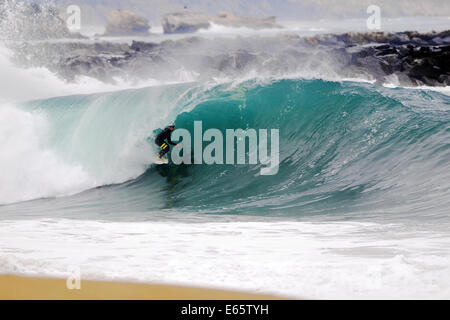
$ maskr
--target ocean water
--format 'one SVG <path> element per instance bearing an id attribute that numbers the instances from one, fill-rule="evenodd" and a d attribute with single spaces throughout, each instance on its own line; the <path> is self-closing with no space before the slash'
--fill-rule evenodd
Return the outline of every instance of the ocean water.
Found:
<path id="1" fill-rule="evenodd" d="M 193 82 L 85 95 L 73 95 L 16 103 L 4 103 L 0 109 L 1 165 L 0 186 L 0 272 L 65 277 L 73 266 L 79 267 L 84 279 L 124 279 L 241 289 L 293 297 L 320 298 L 450 298 L 449 210 L 450 201 L 450 97 L 442 93 L 423 89 L 389 88 L 363 82 L 292 79 L 254 80 L 213 85 Z M 177 165 L 157 166 L 151 163 L 155 151 L 152 140 L 157 129 L 171 122 L 192 132 L 195 120 L 203 121 L 203 129 L 278 128 L 280 133 L 280 167 L 276 176 L 260 176 L 259 165 Z"/>
<path id="2" fill-rule="evenodd" d="M 69 84 L 44 67 L 22 68 L 14 64 L 13 53 L 0 44 L 0 273 L 68 278 L 76 267 L 83 279 L 127 280 L 140 282 L 178 284 L 242 290 L 298 298 L 450 298 L 450 88 L 401 88 L 394 81 L 381 86 L 362 79 L 344 79 L 335 74 L 278 72 L 276 77 L 252 71 L 238 79 L 212 77 L 211 81 L 202 81 L 182 68 L 173 81 L 150 78 L 138 84 L 116 78 L 116 84 L 106 84 L 88 77 L 79 77 Z M 280 129 L 280 162 L 278 174 L 270 176 L 260 176 L 261 165 L 154 165 L 153 160 L 156 150 L 153 140 L 158 129 L 172 123 L 193 133 L 193 121 L 202 121 L 203 129 Z M 282 23 L 286 28 L 278 32 L 303 35 L 366 30 L 365 18 L 349 21 L 327 21 Z M 413 24 L 418 31 L 447 30 L 449 18 L 383 19 L 383 31 L 401 31 Z M 207 38 L 244 38 L 272 36 L 279 31 L 238 29 L 213 26 L 209 31 L 201 30 L 195 36 Z M 158 42 L 186 38 L 192 35 L 164 35 L 154 28 L 152 34 L 139 40 Z M 84 30 L 91 38 L 83 41 L 132 42 L 132 38 L 100 38 L 98 28 Z"/>

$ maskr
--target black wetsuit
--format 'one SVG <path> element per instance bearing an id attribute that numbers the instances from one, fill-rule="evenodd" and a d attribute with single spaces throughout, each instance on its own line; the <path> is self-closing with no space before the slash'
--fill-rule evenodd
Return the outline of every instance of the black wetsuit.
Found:
<path id="1" fill-rule="evenodd" d="M 171 141 L 171 135 L 172 131 L 168 128 L 166 128 L 156 137 L 155 142 L 161 150 L 159 153 L 159 156 L 162 157 L 170 150 L 169 144 L 172 145 L 177 145 Z M 166 139 L 168 143 L 168 144 L 165 141 Z"/>

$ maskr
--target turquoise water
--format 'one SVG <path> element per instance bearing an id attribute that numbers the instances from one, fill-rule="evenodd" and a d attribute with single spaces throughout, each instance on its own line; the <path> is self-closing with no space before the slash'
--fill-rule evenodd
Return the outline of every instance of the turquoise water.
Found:
<path id="1" fill-rule="evenodd" d="M 6 152 L 1 153 L 0 164 L 4 170 L 0 178 L 0 259 L 0 272 L 65 277 L 69 266 L 80 267 L 84 279 L 120 279 L 220 287 L 300 297 L 335 298 L 450 298 L 449 208 L 450 204 L 450 96 L 424 89 L 387 88 L 365 83 L 294 79 L 215 84 L 187 83 L 88 95 L 68 96 L 4 106 L 0 109 L 0 141 Z M 226 129 L 279 129 L 280 161 L 278 174 L 270 176 L 260 176 L 261 165 L 156 165 L 151 163 L 157 150 L 152 140 L 159 129 L 170 123 L 193 132 L 193 121 L 202 121 L 203 129 L 216 128 L 224 133 Z"/>
<path id="2" fill-rule="evenodd" d="M 57 205 L 59 215 L 79 202 L 85 216 L 106 207 L 108 212 L 117 211 L 126 216 L 134 212 L 148 212 L 166 210 L 223 214 L 301 217 L 311 215 L 328 215 L 336 218 L 365 214 L 400 215 L 405 218 L 430 216 L 445 217 L 450 203 L 448 192 L 450 185 L 450 98 L 443 94 L 429 91 L 405 89 L 390 89 L 368 84 L 314 80 L 280 80 L 263 83 L 250 81 L 236 85 L 225 84 L 207 88 L 196 83 L 158 87 L 84 96 L 71 96 L 26 103 L 21 109 L 46 121 L 45 137 L 40 143 L 43 149 L 50 149 L 57 157 L 70 166 L 80 166 L 85 174 L 86 186 L 97 187 L 91 191 L 76 185 L 72 191 L 71 181 L 67 182 L 66 193 L 85 191 L 70 198 L 71 206 L 65 209 L 66 200 L 54 199 L 55 194 L 42 195 L 46 200 L 33 202 L 32 206 Z M 178 165 L 156 166 L 151 164 L 154 151 L 153 140 L 157 129 L 173 122 L 180 128 L 188 129 L 193 134 L 193 122 L 202 120 L 204 130 L 215 127 L 225 134 L 225 129 L 280 129 L 280 163 L 278 175 L 262 176 L 258 174 L 261 165 Z M 39 177 L 27 183 L 40 184 Z M 15 205 L 16 210 L 21 211 L 21 205 Z"/>

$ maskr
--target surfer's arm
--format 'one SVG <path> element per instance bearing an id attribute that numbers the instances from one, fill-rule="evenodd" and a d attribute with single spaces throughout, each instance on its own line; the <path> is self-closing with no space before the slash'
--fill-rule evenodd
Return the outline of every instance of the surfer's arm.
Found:
<path id="1" fill-rule="evenodd" d="M 167 138 L 168 143 L 171 145 L 175 146 L 178 145 L 171 140 L 171 135 L 169 134 Z"/>

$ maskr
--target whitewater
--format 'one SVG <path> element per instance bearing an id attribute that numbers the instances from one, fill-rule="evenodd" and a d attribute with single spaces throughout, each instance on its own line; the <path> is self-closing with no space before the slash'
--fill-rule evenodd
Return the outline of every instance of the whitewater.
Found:
<path id="1" fill-rule="evenodd" d="M 341 79 L 288 74 L 277 78 L 248 74 L 242 79 L 220 79 L 201 81 L 180 71 L 180 77 L 170 82 L 151 79 L 142 83 L 130 83 L 119 78 L 116 84 L 108 84 L 86 77 L 67 82 L 45 68 L 22 68 L 14 64 L 10 50 L 0 47 L 0 169 L 0 273 L 57 277 L 67 277 L 71 267 L 80 267 L 83 279 L 129 280 L 143 282 L 179 284 L 245 290 L 298 298 L 450 298 L 450 98 L 447 88 L 404 88 L 392 85 L 379 85 L 364 79 Z M 156 149 L 153 142 L 157 130 L 170 123 L 193 132 L 193 122 L 202 120 L 204 129 L 280 128 L 280 164 L 277 176 L 260 176 L 261 165 L 181 165 L 155 166 L 152 162 Z M 220 32 L 215 25 L 211 33 Z"/>

